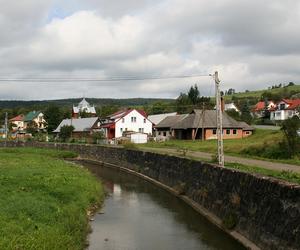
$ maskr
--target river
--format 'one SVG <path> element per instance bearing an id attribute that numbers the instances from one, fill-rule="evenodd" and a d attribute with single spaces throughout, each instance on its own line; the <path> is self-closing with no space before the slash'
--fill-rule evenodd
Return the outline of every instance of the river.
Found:
<path id="1" fill-rule="evenodd" d="M 89 250 L 194 250 L 198 249 L 205 250 L 219 249 L 226 250 L 239 250 L 245 248 L 209 222 L 184 202 L 162 189 L 138 177 L 122 172 L 118 170 L 91 164 L 83 164 L 98 177 L 102 182 L 108 193 L 102 212 L 97 214 L 91 223 L 92 231 L 89 238 L 90 243 Z"/>

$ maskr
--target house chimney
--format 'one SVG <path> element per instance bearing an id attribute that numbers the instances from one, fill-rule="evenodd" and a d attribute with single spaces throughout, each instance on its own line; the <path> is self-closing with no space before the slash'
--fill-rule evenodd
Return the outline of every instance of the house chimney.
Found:
<path id="1" fill-rule="evenodd" d="M 221 111 L 224 112 L 225 110 L 225 102 L 223 97 L 221 97 Z"/>

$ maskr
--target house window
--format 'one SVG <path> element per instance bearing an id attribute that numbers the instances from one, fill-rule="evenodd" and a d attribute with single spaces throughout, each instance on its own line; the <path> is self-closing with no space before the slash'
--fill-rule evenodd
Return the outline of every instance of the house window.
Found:
<path id="1" fill-rule="evenodd" d="M 167 137 L 165 136 L 167 136 L 167 132 L 163 132 L 163 136 Z"/>
<path id="2" fill-rule="evenodd" d="M 123 132 L 123 128 L 120 128 L 121 135 Z"/>
<path id="3" fill-rule="evenodd" d="M 216 135 L 217 134 L 217 130 L 215 129 L 213 129 L 213 135 Z"/>
<path id="4" fill-rule="evenodd" d="M 146 123 L 146 118 L 144 118 L 144 123 Z"/>
<path id="5" fill-rule="evenodd" d="M 247 130 L 246 135 L 249 135 L 251 133 L 248 131 Z"/>
<path id="6" fill-rule="evenodd" d="M 230 129 L 226 129 L 226 134 L 229 135 L 230 135 Z"/>
<path id="7" fill-rule="evenodd" d="M 233 131 L 234 136 L 235 135 L 237 134 L 237 130 L 235 128 Z"/>
<path id="8" fill-rule="evenodd" d="M 139 132 L 142 133 L 144 133 L 144 128 L 139 128 Z"/>
<path id="9" fill-rule="evenodd" d="M 280 110 L 284 110 L 285 108 L 285 104 L 280 104 Z"/>
<path id="10" fill-rule="evenodd" d="M 97 124 L 97 127 L 100 127 L 101 125 L 101 123 L 99 121 Z"/>
<path id="11" fill-rule="evenodd" d="M 134 123 L 136 122 L 136 117 L 131 117 L 131 122 Z"/>
<path id="12" fill-rule="evenodd" d="M 128 128 L 125 128 L 125 131 L 128 131 Z"/>
<path id="13" fill-rule="evenodd" d="M 158 135 L 161 135 L 161 132 L 158 132 Z"/>
<path id="14" fill-rule="evenodd" d="M 125 123 L 125 118 L 122 118 L 122 123 Z"/>

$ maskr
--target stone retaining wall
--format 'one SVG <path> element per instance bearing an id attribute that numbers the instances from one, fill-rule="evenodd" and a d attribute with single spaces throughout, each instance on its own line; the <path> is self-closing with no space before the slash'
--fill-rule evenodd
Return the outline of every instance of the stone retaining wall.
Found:
<path id="1" fill-rule="evenodd" d="M 47 144 L 41 143 L 30 142 L 26 143 L 8 143 L 8 146 L 30 146 L 46 148 L 54 148 L 66 150 L 71 150 L 79 153 L 81 157 L 119 165 L 143 174 L 177 190 L 202 206 L 220 218 L 223 222 L 225 227 L 229 228 L 233 228 L 238 232 L 263 249 L 280 249 L 285 250 L 300 249 L 300 186 L 269 178 L 220 167 L 192 160 L 171 156 L 126 149 L 88 145 L 64 144 Z"/>

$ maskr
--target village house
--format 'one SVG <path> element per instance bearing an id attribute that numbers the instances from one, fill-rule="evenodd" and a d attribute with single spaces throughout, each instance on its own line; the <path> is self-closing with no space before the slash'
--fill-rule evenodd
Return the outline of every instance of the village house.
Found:
<path id="1" fill-rule="evenodd" d="M 169 137 L 171 136 L 176 139 L 192 140 L 199 139 L 209 140 L 210 139 L 217 139 L 217 127 L 216 110 L 205 110 L 205 111 L 194 109 L 190 114 L 171 117 L 167 117 L 156 126 L 158 133 L 164 133 L 157 136 L 164 136 Z M 253 133 L 253 128 L 247 124 L 243 122 L 239 122 L 235 120 L 223 112 L 223 139 L 238 139 L 243 138 L 249 136 Z"/>
<path id="2" fill-rule="evenodd" d="M 5 129 L 4 128 L 0 128 L 0 139 L 5 139 L 6 137 Z"/>
<path id="3" fill-rule="evenodd" d="M 86 114 L 91 117 L 95 117 L 97 116 L 95 107 L 91 105 L 87 102 L 85 98 L 83 98 L 83 100 L 77 105 L 79 106 L 73 106 L 72 111 L 72 118 L 76 119 L 83 115 L 84 114 Z"/>
<path id="4" fill-rule="evenodd" d="M 24 120 L 25 116 L 22 114 L 20 115 L 19 115 L 15 117 L 10 119 L 9 122 L 11 124 L 12 128 L 12 132 L 21 131 L 25 130 L 24 129 Z"/>
<path id="5" fill-rule="evenodd" d="M 261 101 L 257 103 L 252 110 L 253 115 L 259 118 L 263 117 L 264 115 L 265 110 L 267 110 L 271 111 L 271 110 L 276 108 L 276 104 L 272 101 L 266 101 L 268 102 L 262 101 Z M 266 106 L 267 104 L 267 108 Z"/>
<path id="6" fill-rule="evenodd" d="M 25 115 L 24 120 L 24 128 L 25 130 L 29 128 L 31 126 L 35 127 L 37 130 L 41 131 L 46 129 L 47 125 L 47 123 L 45 119 L 44 120 L 44 115 L 42 112 L 38 111 L 32 111 Z"/>
<path id="7" fill-rule="evenodd" d="M 285 120 L 294 116 L 298 116 L 299 118 L 300 112 L 300 99 L 296 99 L 292 100 L 288 99 L 284 99 L 277 103 L 277 106 L 271 109 L 270 112 L 270 120 L 275 121 L 280 121 Z"/>
<path id="8" fill-rule="evenodd" d="M 186 117 L 189 114 L 178 115 L 177 114 L 170 116 L 166 117 L 155 126 L 155 137 L 157 141 L 163 141 L 168 140 L 175 137 L 174 130 L 172 129 L 175 124 L 176 124 Z"/>
<path id="9" fill-rule="evenodd" d="M 240 113 L 240 111 L 237 106 L 233 103 L 228 103 L 224 105 L 224 110 L 226 111 L 235 110 L 236 112 Z"/>
<path id="10" fill-rule="evenodd" d="M 171 113 L 165 113 L 161 114 L 149 115 L 148 118 L 153 124 L 154 126 L 156 125 L 166 118 L 166 117 L 173 116 L 177 115 L 177 112 L 173 112 Z"/>
<path id="11" fill-rule="evenodd" d="M 107 117 L 107 118 L 100 127 L 104 129 L 106 138 L 110 140 L 119 138 L 123 137 L 124 133 L 134 132 L 139 133 L 143 133 L 148 135 L 152 135 L 152 123 L 147 117 L 146 113 L 143 110 L 129 109 L 127 110 L 119 111 Z"/>
<path id="12" fill-rule="evenodd" d="M 223 97 L 222 99 L 222 108 L 224 111 L 228 111 L 233 110 L 239 113 L 240 113 L 240 111 L 237 106 L 233 103 L 229 103 L 225 104 L 224 101 Z M 216 106 L 213 108 L 216 109 Z"/>
<path id="13" fill-rule="evenodd" d="M 72 133 L 72 138 L 79 139 L 85 139 L 89 142 L 91 142 L 93 133 L 102 131 L 101 128 L 101 122 L 99 118 L 97 117 L 91 117 L 89 118 L 68 119 L 64 119 L 59 125 L 53 132 L 54 133 L 58 134 L 63 126 L 71 126 L 75 127 Z"/>

